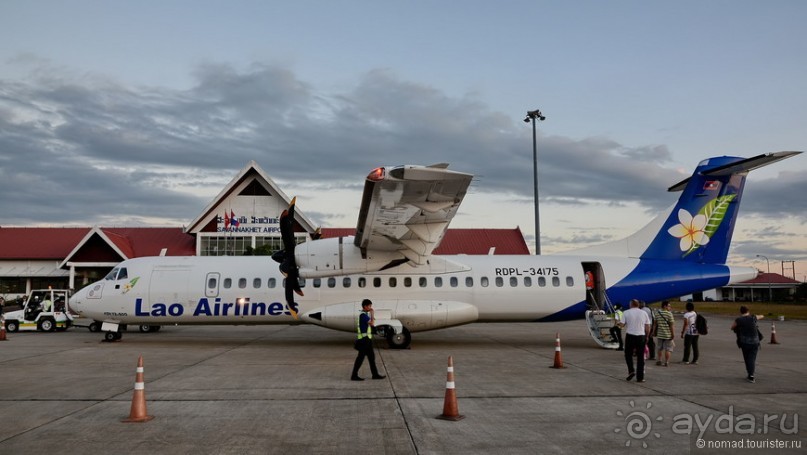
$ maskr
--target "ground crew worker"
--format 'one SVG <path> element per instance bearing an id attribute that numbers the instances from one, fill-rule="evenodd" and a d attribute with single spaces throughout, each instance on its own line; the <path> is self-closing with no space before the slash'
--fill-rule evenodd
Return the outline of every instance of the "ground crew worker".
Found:
<path id="1" fill-rule="evenodd" d="M 619 303 L 614 306 L 614 325 L 609 331 L 613 342 L 618 342 L 618 351 L 623 351 L 624 347 L 623 344 L 622 333 L 622 328 L 624 325 L 623 312 Z"/>
<path id="2" fill-rule="evenodd" d="M 374 348 L 372 342 L 372 331 L 374 327 L 374 311 L 372 307 L 372 302 L 368 299 L 362 300 L 362 310 L 357 319 L 357 339 L 355 344 L 355 348 L 358 352 L 354 365 L 351 377 L 352 381 L 361 381 L 364 379 L 358 376 L 358 372 L 363 362 L 365 357 L 367 357 L 373 379 L 384 379 L 386 376 L 379 374 L 375 362 Z"/>

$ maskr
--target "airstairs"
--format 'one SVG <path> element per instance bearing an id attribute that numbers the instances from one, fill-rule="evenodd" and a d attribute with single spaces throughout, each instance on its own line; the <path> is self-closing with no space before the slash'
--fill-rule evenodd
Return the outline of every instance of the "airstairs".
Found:
<path id="1" fill-rule="evenodd" d="M 586 311 L 586 320 L 589 331 L 595 342 L 602 347 L 608 349 L 618 349 L 619 343 L 611 341 L 610 328 L 614 326 L 614 320 L 613 318 L 614 308 L 606 292 L 600 294 L 604 297 L 602 301 L 595 299 L 593 295 L 589 295 L 591 301 L 595 302 L 595 306 L 591 309 Z M 588 294 L 593 294 L 590 290 Z"/>

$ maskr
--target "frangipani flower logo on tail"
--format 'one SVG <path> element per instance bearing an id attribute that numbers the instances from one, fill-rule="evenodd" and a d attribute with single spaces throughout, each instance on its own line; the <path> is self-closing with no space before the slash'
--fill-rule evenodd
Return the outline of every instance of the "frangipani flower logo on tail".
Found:
<path id="1" fill-rule="evenodd" d="M 675 225 L 668 230 L 668 233 L 674 237 L 680 239 L 679 247 L 684 253 L 682 257 L 685 257 L 702 246 L 707 245 L 710 239 L 718 229 L 724 218 L 730 203 L 737 195 L 733 194 L 719 197 L 705 204 L 694 217 L 686 209 L 679 209 L 678 216 L 680 224 Z"/>

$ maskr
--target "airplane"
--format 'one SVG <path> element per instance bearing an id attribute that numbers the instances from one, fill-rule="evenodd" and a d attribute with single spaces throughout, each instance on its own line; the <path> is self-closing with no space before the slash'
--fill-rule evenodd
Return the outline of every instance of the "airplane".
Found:
<path id="1" fill-rule="evenodd" d="M 121 327 L 127 324 L 165 325 L 174 324 L 311 324 L 348 332 L 355 331 L 361 301 L 368 297 L 374 304 L 377 331 L 393 349 L 409 348 L 413 333 L 477 322 L 547 322 L 584 319 L 594 341 L 603 348 L 617 348 L 605 334 L 613 323 L 608 314 L 616 302 L 625 307 L 631 299 L 657 302 L 756 278 L 756 268 L 725 265 L 748 171 L 797 155 L 803 152 L 777 152 L 746 158 L 723 156 L 702 160 L 691 176 L 668 189 L 681 194 L 676 203 L 628 238 L 559 255 L 433 255 L 472 181 L 473 175 L 446 169 L 449 165 L 379 167 L 367 175 L 355 236 L 307 240 L 277 255 L 285 274 L 297 280 L 290 282 L 268 256 L 237 256 L 140 257 L 121 262 L 103 279 L 81 289 L 70 298 L 70 308 L 82 316 L 101 321 L 106 341 L 119 340 Z"/>

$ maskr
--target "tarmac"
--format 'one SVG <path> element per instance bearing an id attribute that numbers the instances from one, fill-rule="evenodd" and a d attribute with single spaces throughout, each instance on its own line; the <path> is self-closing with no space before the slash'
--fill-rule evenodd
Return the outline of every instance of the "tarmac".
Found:
<path id="1" fill-rule="evenodd" d="M 758 358 L 756 384 L 746 382 L 742 355 L 729 328 L 733 318 L 710 316 L 710 334 L 701 337 L 699 365 L 682 365 L 683 340 L 678 341 L 669 368 L 648 361 L 645 383 L 628 382 L 623 353 L 601 349 L 589 338 L 584 322 L 475 324 L 413 335 L 411 350 L 390 350 L 382 340 L 377 343 L 377 364 L 387 379 L 370 381 L 366 362 L 360 374 L 369 380 L 358 382 L 348 380 L 356 352 L 352 348 L 353 335 L 312 326 L 169 326 L 156 333 L 126 332 L 121 342 L 101 342 L 102 334 L 75 327 L 63 333 L 9 333 L 0 348 L 0 454 L 35 453 L 235 454 L 294 453 L 400 454 L 565 453 L 737 453 L 806 453 L 804 418 L 807 413 L 807 321 L 776 321 L 777 346 L 770 344 L 770 320 L 760 321 L 765 338 Z M 130 413 L 137 360 L 143 355 L 147 413 L 155 418 L 145 423 L 121 423 Z M 457 422 L 435 419 L 443 411 L 448 357 L 453 357 L 458 410 L 465 418 Z M 560 334 L 563 369 L 554 369 L 556 332 Z"/>

